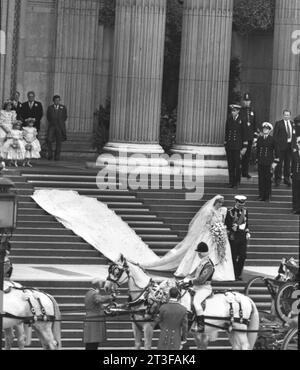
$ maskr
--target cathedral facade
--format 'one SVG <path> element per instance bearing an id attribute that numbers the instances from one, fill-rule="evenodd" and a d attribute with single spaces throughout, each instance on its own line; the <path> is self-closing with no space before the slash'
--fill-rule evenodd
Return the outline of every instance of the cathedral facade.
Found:
<path id="1" fill-rule="evenodd" d="M 1 0 L 0 102 L 8 98 L 16 91 L 21 92 L 21 100 L 26 101 L 26 91 L 35 90 L 38 99 L 46 106 L 51 104 L 53 94 L 60 94 L 63 102 L 68 108 L 69 116 L 67 129 L 71 140 L 88 140 L 93 131 L 94 115 L 100 104 L 104 104 L 107 97 L 111 97 L 111 109 L 110 138 L 105 150 L 114 152 L 124 149 L 134 152 L 162 153 L 159 143 L 159 132 L 163 71 L 166 13 L 166 0 L 116 0 L 116 19 L 114 28 L 105 27 L 99 23 L 100 0 Z M 177 137 L 173 152 L 200 152 L 215 155 L 223 154 L 224 127 L 227 113 L 230 60 L 232 56 L 240 56 L 242 63 L 242 75 L 241 90 L 251 92 L 260 121 L 269 120 L 273 122 L 281 117 L 282 109 L 291 109 L 293 117 L 300 113 L 300 0 L 276 0 L 275 31 L 243 38 L 232 31 L 233 0 L 185 0 L 183 4 L 183 18 L 178 103 Z M 45 117 L 42 125 L 46 127 Z"/>

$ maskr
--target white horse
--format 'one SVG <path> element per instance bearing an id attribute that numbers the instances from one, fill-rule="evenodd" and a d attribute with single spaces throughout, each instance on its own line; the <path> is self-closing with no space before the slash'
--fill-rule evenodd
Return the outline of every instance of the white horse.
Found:
<path id="1" fill-rule="evenodd" d="M 54 298 L 50 295 L 35 289 L 23 287 L 17 283 L 9 281 L 4 281 L 3 309 L 3 327 L 6 337 L 6 348 L 10 350 L 13 339 L 13 330 L 15 328 L 18 340 L 19 348 L 23 349 L 25 345 L 30 345 L 31 341 L 31 324 L 34 329 L 43 346 L 44 349 L 61 349 L 61 344 L 60 321 L 61 315 L 58 305 Z"/>
<path id="2" fill-rule="evenodd" d="M 234 350 L 248 350 L 253 349 L 257 336 L 257 332 L 259 328 L 259 315 L 256 307 L 253 301 L 248 297 L 237 292 L 226 292 L 215 294 L 206 300 L 206 306 L 204 310 L 205 322 L 205 329 L 204 333 L 193 332 L 194 339 L 198 349 L 206 349 L 210 341 L 216 341 L 219 331 L 223 330 L 227 330 L 229 340 Z M 171 287 L 177 285 L 176 280 L 172 279 L 165 280 L 157 288 L 151 279 L 140 266 L 128 261 L 122 255 L 120 259 L 109 267 L 108 276 L 105 285 L 106 290 L 116 290 L 116 287 L 128 282 L 129 292 L 131 303 L 131 308 L 138 309 L 149 308 L 149 303 L 148 298 L 150 293 L 152 299 L 152 304 L 154 302 L 153 295 L 160 300 Z M 144 339 L 145 349 L 149 350 L 151 347 L 153 332 L 153 325 L 149 322 L 139 323 L 134 321 L 143 320 L 148 316 L 140 314 L 139 315 L 133 314 L 133 329 L 135 340 L 135 348 L 140 349 L 142 345 L 142 333 L 144 330 Z M 188 291 L 184 291 L 181 295 L 180 303 L 184 305 L 190 313 L 192 312 L 191 303 L 191 296 Z M 154 317 L 149 311 L 148 315 L 153 321 Z M 154 294 L 159 291 L 162 294 Z"/>

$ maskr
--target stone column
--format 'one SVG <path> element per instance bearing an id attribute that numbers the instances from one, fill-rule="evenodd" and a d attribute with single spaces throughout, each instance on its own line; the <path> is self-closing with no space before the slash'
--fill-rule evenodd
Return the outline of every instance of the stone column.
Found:
<path id="1" fill-rule="evenodd" d="M 12 90 L 15 90 L 16 76 L 16 60 L 17 46 L 16 42 L 18 37 L 18 24 L 19 26 L 18 12 L 20 4 L 20 0 L 1 0 L 1 14 L 0 12 L 1 19 L 0 26 L 1 35 L 0 70 L 0 105 L 2 108 L 2 102 L 11 97 Z"/>
<path id="2" fill-rule="evenodd" d="M 68 134 L 74 134 L 91 133 L 93 129 L 94 112 L 98 107 L 96 104 L 95 92 L 97 88 L 96 83 L 96 67 L 98 51 L 98 30 L 99 26 L 98 21 L 100 1 L 96 0 L 57 0 L 57 28 L 56 45 L 54 67 L 55 75 L 54 80 L 53 93 L 61 95 L 63 103 L 67 106 L 69 114 L 68 123 Z"/>
<path id="3" fill-rule="evenodd" d="M 227 112 L 231 47 L 233 0 L 185 0 L 183 7 L 183 21 L 180 74 L 178 112 L 177 137 L 173 152 L 185 153 L 224 154 L 223 146 L 218 148 L 224 141 L 225 124 Z M 209 149 L 207 146 L 214 147 Z"/>
<path id="4" fill-rule="evenodd" d="M 111 107 L 110 140 L 103 150 L 110 152 L 118 152 L 123 151 L 141 153 L 164 153 L 159 144 L 159 131 L 163 66 L 166 11 L 166 0 L 116 0 L 116 12 L 112 82 Z"/>
<path id="5" fill-rule="evenodd" d="M 300 0 L 276 0 L 276 11 L 275 18 L 274 41 L 273 64 L 271 95 L 270 118 L 272 123 L 282 118 L 283 109 L 290 109 L 293 117 L 300 114 L 300 108 L 299 104 L 300 98 L 300 13 Z"/>

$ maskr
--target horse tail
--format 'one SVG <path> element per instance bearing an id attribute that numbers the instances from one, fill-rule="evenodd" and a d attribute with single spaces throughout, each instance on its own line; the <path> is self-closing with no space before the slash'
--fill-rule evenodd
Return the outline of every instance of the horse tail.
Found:
<path id="1" fill-rule="evenodd" d="M 25 343 L 25 346 L 29 346 L 31 345 L 32 337 L 32 327 L 30 325 L 24 324 Z"/>
<path id="2" fill-rule="evenodd" d="M 61 313 L 58 305 L 56 301 L 52 295 L 47 294 L 50 299 L 52 302 L 54 309 L 54 321 L 52 326 L 53 336 L 57 343 L 57 349 L 61 349 Z"/>
<path id="3" fill-rule="evenodd" d="M 252 299 L 251 300 L 248 296 L 252 309 L 250 317 L 250 322 L 248 328 L 248 330 L 253 330 L 257 332 L 251 332 L 247 333 L 248 340 L 250 349 L 252 350 L 254 346 L 258 335 L 259 323 L 259 314 L 256 306 Z"/>

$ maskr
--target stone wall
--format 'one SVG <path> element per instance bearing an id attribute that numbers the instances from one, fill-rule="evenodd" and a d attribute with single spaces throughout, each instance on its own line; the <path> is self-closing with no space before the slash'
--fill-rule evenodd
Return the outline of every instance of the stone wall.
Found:
<path id="1" fill-rule="evenodd" d="M 243 37 L 234 32 L 233 31 L 232 44 L 232 57 L 239 57 L 241 61 L 241 82 L 239 89 L 243 92 L 248 92 L 251 94 L 259 123 L 270 120 L 270 99 L 272 75 L 273 49 L 273 33 L 258 33 Z"/>

